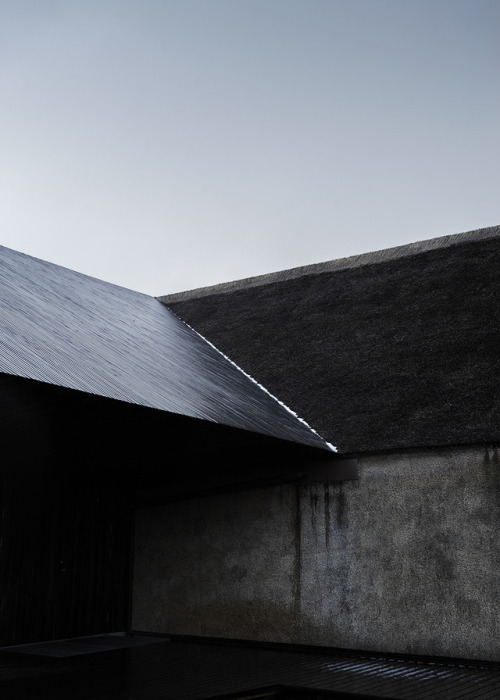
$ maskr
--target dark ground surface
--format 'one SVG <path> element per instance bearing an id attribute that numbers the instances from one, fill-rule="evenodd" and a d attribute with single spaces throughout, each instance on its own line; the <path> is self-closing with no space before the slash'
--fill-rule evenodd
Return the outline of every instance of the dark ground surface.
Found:
<path id="1" fill-rule="evenodd" d="M 492 665 L 438 660 L 406 659 L 328 652 L 246 646 L 231 644 L 155 639 L 157 643 L 145 644 L 142 638 L 140 646 L 88 653 L 88 649 L 78 656 L 52 657 L 0 650 L 0 697 L 4 700 L 144 700 L 177 699 L 196 700 L 227 697 L 239 698 L 248 697 L 294 699 L 368 697 L 407 700 L 429 700 L 436 698 L 447 700 L 497 700 L 500 696 L 500 671 Z M 96 648 L 107 648 L 110 636 L 96 640 Z M 88 647 L 89 640 L 84 640 L 83 647 Z M 79 640 L 69 640 L 74 646 Z"/>

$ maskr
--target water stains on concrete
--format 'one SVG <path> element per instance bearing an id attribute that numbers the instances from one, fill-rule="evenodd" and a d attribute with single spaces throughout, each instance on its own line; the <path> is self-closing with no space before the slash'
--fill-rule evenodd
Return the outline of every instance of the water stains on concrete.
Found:
<path id="1" fill-rule="evenodd" d="M 134 627 L 142 630 L 328 645 L 355 649 L 444 655 L 500 661 L 500 612 L 497 600 L 500 587 L 499 510 L 499 455 L 495 447 L 466 447 L 380 455 L 364 455 L 359 458 L 360 478 L 359 482 L 292 484 L 141 510 L 137 516 Z"/>

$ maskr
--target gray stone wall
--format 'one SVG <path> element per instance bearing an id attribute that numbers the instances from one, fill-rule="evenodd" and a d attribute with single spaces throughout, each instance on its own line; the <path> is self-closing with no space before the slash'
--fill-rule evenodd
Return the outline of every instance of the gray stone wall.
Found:
<path id="1" fill-rule="evenodd" d="M 500 469 L 498 452 L 493 448 L 469 447 L 384 455 L 366 455 L 359 458 L 360 478 L 357 482 L 293 484 L 166 505 L 138 511 L 136 521 L 133 627 L 138 630 L 335 646 L 354 649 L 452 656 L 500 661 L 500 547 L 498 541 L 500 518 Z"/>

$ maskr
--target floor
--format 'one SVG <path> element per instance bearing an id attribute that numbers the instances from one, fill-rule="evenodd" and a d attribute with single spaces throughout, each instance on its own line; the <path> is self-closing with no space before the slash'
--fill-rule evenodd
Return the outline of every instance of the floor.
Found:
<path id="1" fill-rule="evenodd" d="M 291 650 L 141 637 L 133 647 L 123 640 L 117 643 L 119 648 L 108 648 L 113 642 L 108 635 L 98 640 L 67 640 L 66 645 L 85 649 L 76 654 L 43 655 L 19 649 L 0 650 L 0 697 L 4 700 L 147 700 L 205 700 L 209 698 L 303 698 L 307 700 L 319 698 L 383 698 L 397 700 L 498 700 L 500 696 L 500 670 L 491 665 L 456 663 L 442 663 L 414 660 Z M 87 648 L 94 644 L 94 653 Z"/>
<path id="2" fill-rule="evenodd" d="M 71 639 L 50 641 L 0 648 L 0 652 L 5 651 L 17 654 L 27 654 L 33 656 L 41 656 L 62 658 L 87 654 L 135 647 L 164 642 L 165 638 L 157 636 L 136 635 L 130 636 L 123 633 L 114 633 L 88 636 Z"/>

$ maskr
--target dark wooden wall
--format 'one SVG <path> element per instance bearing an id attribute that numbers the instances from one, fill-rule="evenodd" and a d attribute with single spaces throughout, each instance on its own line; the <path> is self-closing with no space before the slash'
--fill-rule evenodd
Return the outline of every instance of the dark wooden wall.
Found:
<path id="1" fill-rule="evenodd" d="M 24 381 L 0 381 L 0 408 L 2 415 L 2 444 L 0 468 L 0 646 L 124 630 L 127 625 L 130 558 L 131 510 L 128 489 L 105 464 L 111 460 L 111 448 L 96 431 L 87 400 L 76 393 L 71 397 L 51 388 Z"/>
<path id="2" fill-rule="evenodd" d="M 284 481 L 297 479 L 306 461 L 331 458 L 331 453 L 204 421 L 0 374 L 0 646 L 126 630 L 129 621 L 131 554 L 134 507 Z"/>
<path id="3" fill-rule="evenodd" d="M 83 478 L 70 479 L 58 473 L 42 472 L 35 476 L 22 473 L 3 475 L 0 506 L 2 510 L 0 562 L 1 619 L 0 646 L 122 630 L 126 628 L 130 529 L 126 499 L 106 480 L 94 482 Z"/>

